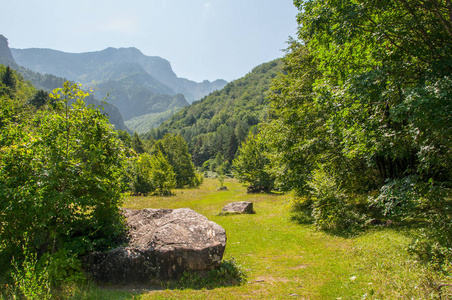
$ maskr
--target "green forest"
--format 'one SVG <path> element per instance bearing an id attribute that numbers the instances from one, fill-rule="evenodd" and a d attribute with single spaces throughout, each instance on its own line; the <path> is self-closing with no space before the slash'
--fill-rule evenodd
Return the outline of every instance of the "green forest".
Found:
<path id="1" fill-rule="evenodd" d="M 269 106 L 269 100 L 267 96 L 271 82 L 282 70 L 282 60 L 275 60 L 258 66 L 245 76 L 226 85 L 222 90 L 214 92 L 180 111 L 158 127 L 142 135 L 143 139 L 160 139 L 167 133 L 181 135 L 186 141 L 196 167 L 205 172 L 210 171 L 216 172 L 223 163 L 224 172 L 231 174 L 231 165 L 240 144 L 246 140 L 249 132 L 257 131 L 257 125 L 267 119 Z"/>
<path id="2" fill-rule="evenodd" d="M 258 66 L 245 76 L 181 109 L 158 127 L 140 135 L 114 129 L 100 108 L 83 102 L 89 93 L 76 84 L 66 82 L 49 93 L 34 86 L 18 72 L 2 65 L 0 71 L 0 265 L 7 266 L 0 270 L 0 296 L 12 294 L 11 285 L 20 290 L 19 294 L 27 299 L 51 299 L 54 289 L 68 283 L 82 285 L 86 278 L 80 257 L 91 251 L 103 251 L 120 244 L 125 229 L 120 210 L 126 196 L 171 197 L 175 190 L 196 189 L 209 177 L 218 178 L 222 187 L 226 176 L 245 185 L 248 194 L 290 195 L 293 204 L 286 206 L 296 224 L 306 224 L 323 233 L 346 238 L 357 236 L 375 224 L 409 229 L 411 239 L 404 251 L 442 281 L 433 285 L 432 299 L 442 299 L 441 289 L 452 285 L 452 78 L 452 6 L 450 1 L 430 0 L 389 0 L 377 1 L 295 0 L 294 4 L 298 9 L 298 36 L 288 40 L 285 57 Z"/>

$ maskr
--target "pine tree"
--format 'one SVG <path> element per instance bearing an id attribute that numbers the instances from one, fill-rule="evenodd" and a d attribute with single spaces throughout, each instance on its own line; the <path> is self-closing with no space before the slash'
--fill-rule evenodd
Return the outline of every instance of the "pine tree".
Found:
<path id="1" fill-rule="evenodd" d="M 1 81 L 3 85 L 5 88 L 2 92 L 1 94 L 5 93 L 9 95 L 12 98 L 16 91 L 16 80 L 14 76 L 13 70 L 8 66 L 3 74 L 1 78 Z"/>
<path id="2" fill-rule="evenodd" d="M 141 154 L 146 152 L 143 144 L 137 132 L 135 132 L 132 138 L 132 146 L 136 153 Z"/>
<path id="3" fill-rule="evenodd" d="M 8 65 L 6 68 L 6 70 L 2 77 L 2 83 L 7 87 L 11 88 L 15 90 L 16 85 L 16 81 L 12 70 Z"/>

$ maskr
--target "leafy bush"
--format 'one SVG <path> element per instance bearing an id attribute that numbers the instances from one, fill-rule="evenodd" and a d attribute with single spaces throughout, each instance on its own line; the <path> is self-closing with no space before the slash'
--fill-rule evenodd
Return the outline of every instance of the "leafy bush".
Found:
<path id="1" fill-rule="evenodd" d="M 85 273 L 84 275 L 81 262 L 78 258 L 71 254 L 69 250 L 65 249 L 61 249 L 56 252 L 51 254 L 45 253 L 39 260 L 37 264 L 37 268 L 45 269 L 48 273 L 49 279 L 53 286 L 60 286 L 63 284 L 72 283 L 79 284 L 83 283 L 86 279 Z"/>
<path id="2" fill-rule="evenodd" d="M 359 214 L 355 212 L 353 207 L 348 204 L 348 198 L 345 193 L 340 187 L 334 174 L 330 174 L 322 168 L 314 170 L 311 180 L 306 183 L 311 190 L 312 200 L 312 216 L 314 220 L 314 224 L 320 229 L 325 230 L 333 230 L 341 228 L 347 229 L 348 228 L 359 226 L 363 223 L 363 218 Z"/>
<path id="3" fill-rule="evenodd" d="M 266 154 L 267 147 L 264 142 L 265 137 L 260 135 L 250 135 L 246 141 L 241 146 L 238 151 L 237 157 L 233 160 L 233 175 L 241 182 L 248 184 L 249 186 L 248 190 L 252 192 L 270 192 L 274 187 L 274 178 L 267 170 L 270 161 Z"/>
<path id="4" fill-rule="evenodd" d="M 204 276 L 198 272 L 194 272 L 186 271 L 177 281 L 173 282 L 168 282 L 169 288 L 191 288 L 195 289 L 200 288 L 211 288 L 223 286 L 239 285 L 245 282 L 247 276 L 242 270 L 241 266 L 237 264 L 234 258 L 229 259 L 231 260 L 223 260 L 218 268 L 210 271 Z"/>
<path id="5" fill-rule="evenodd" d="M 160 151 L 159 151 L 152 155 L 145 153 L 139 155 L 131 160 L 132 168 L 131 166 L 130 183 L 130 188 L 133 194 L 143 194 L 145 195 L 152 192 L 161 195 L 171 195 L 171 189 L 176 188 L 175 174 L 172 167 Z"/>
<path id="6" fill-rule="evenodd" d="M 421 196 L 417 183 L 417 178 L 413 176 L 409 176 L 401 179 L 393 179 L 388 181 L 380 190 L 379 196 L 374 199 L 371 199 L 372 204 L 371 205 L 380 209 L 385 216 L 400 217 L 412 215 L 419 204 L 417 201 Z"/>
<path id="7" fill-rule="evenodd" d="M 188 150 L 188 147 L 186 142 L 181 135 L 176 135 L 166 134 L 162 140 L 157 141 L 154 145 L 152 153 L 156 155 L 160 152 L 168 162 L 170 164 L 175 175 L 176 187 L 180 188 L 189 187 L 195 187 L 200 185 L 201 183 L 197 177 L 195 168 Z"/>
<path id="8" fill-rule="evenodd" d="M 176 175 L 173 171 L 173 168 L 160 151 L 155 154 L 151 156 L 149 162 L 151 167 L 150 172 L 150 178 L 152 182 L 156 189 L 156 193 L 160 195 L 171 195 L 171 189 L 176 188 Z"/>
<path id="9" fill-rule="evenodd" d="M 38 266 L 37 254 L 29 251 L 26 245 L 23 248 L 23 260 L 19 265 L 18 261 L 13 258 L 14 271 L 12 273 L 12 277 L 14 281 L 15 288 L 19 290 L 21 294 L 27 299 L 33 300 L 36 299 L 44 299 L 42 300 L 52 299 L 50 278 L 49 273 L 47 268 L 47 264 L 45 264 Z"/>

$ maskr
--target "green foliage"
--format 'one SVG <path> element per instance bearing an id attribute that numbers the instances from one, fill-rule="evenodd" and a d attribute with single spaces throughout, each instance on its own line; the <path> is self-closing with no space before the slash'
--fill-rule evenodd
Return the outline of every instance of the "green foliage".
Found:
<path id="1" fill-rule="evenodd" d="M 189 187 L 196 187 L 200 185 L 199 177 L 196 174 L 195 168 L 188 150 L 187 144 L 181 135 L 176 135 L 166 134 L 163 139 L 158 141 L 154 144 L 153 151 L 155 153 L 161 152 L 172 168 L 176 177 L 176 185 L 178 188 Z"/>
<path id="2" fill-rule="evenodd" d="M 186 271 L 176 282 L 168 282 L 168 287 L 171 288 L 191 289 L 208 288 L 212 288 L 224 286 L 229 286 L 240 285 L 244 283 L 247 277 L 246 273 L 243 271 L 241 266 L 239 266 L 233 257 L 229 260 L 223 260 L 218 268 L 211 270 L 204 276 L 196 272 Z"/>
<path id="3" fill-rule="evenodd" d="M 354 227 L 359 227 L 363 222 L 362 218 L 355 212 L 353 207 L 350 203 L 345 193 L 338 184 L 336 176 L 327 172 L 322 168 L 315 170 L 312 175 L 312 179 L 306 183 L 309 188 L 310 188 L 312 197 L 312 216 L 314 220 L 314 224 L 320 229 L 327 230 L 346 229 Z"/>
<path id="4" fill-rule="evenodd" d="M 379 208 L 384 215 L 388 215 L 392 217 L 406 217 L 412 215 L 418 207 L 423 196 L 418 184 L 419 178 L 410 176 L 400 179 L 395 179 L 388 181 L 385 185 L 381 187 L 380 194 L 373 201 L 372 205 Z"/>
<path id="5" fill-rule="evenodd" d="M 248 192 L 270 192 L 274 187 L 274 178 L 267 170 L 271 161 L 267 156 L 267 148 L 264 141 L 265 137 L 261 135 L 256 136 L 254 135 L 249 135 L 247 140 L 242 145 L 239 149 L 237 156 L 233 162 L 233 167 L 234 177 L 238 179 L 239 181 L 248 184 Z"/>
<path id="6" fill-rule="evenodd" d="M 134 132 L 134 135 L 132 136 L 131 143 L 132 147 L 136 153 L 141 154 L 145 152 L 144 146 L 140 138 L 137 133 L 138 132 Z"/>
<path id="7" fill-rule="evenodd" d="M 151 168 L 148 154 L 143 154 L 133 158 L 129 159 L 129 163 L 131 167 L 127 169 L 126 174 L 130 188 L 130 191 L 135 195 L 141 194 L 145 195 L 156 190 L 150 178 L 150 172 Z"/>
<path id="8" fill-rule="evenodd" d="M 11 96 L 15 93 L 16 89 L 16 80 L 12 70 L 8 65 L 5 70 L 1 78 L 1 82 L 4 87 L 4 91 L 10 96 Z"/>
<path id="9" fill-rule="evenodd" d="M 63 248 L 52 254 L 44 253 L 39 260 L 36 265 L 37 269 L 45 270 L 48 274 L 48 278 L 52 286 L 58 287 L 64 284 L 82 284 L 86 281 L 86 277 L 82 269 L 82 264 L 80 260 L 76 257 L 68 250 Z"/>
<path id="10" fill-rule="evenodd" d="M 125 130 L 117 130 L 118 137 L 126 148 L 132 148 L 132 141 L 131 137 L 127 131 Z"/>
<path id="11" fill-rule="evenodd" d="M 28 82 L 23 79 L 22 75 L 16 72 L 9 67 L 5 67 L 2 65 L 0 65 L 0 97 L 4 96 L 14 100 L 21 104 L 25 104 L 27 100 L 29 100 L 35 92 L 35 88 Z"/>
<path id="12" fill-rule="evenodd" d="M 114 130 L 99 110 L 84 105 L 83 98 L 87 95 L 74 85 L 66 83 L 63 88 L 57 90 L 50 96 L 59 101 L 55 110 L 39 111 L 35 115 L 27 116 L 22 108 L 10 100 L 1 102 L 0 177 L 0 236 L 5 246 L 1 251 L 6 260 L 24 243 L 24 232 L 28 232 L 31 247 L 41 255 L 46 252 L 52 253 L 64 248 L 79 253 L 89 250 L 106 247 L 122 234 L 123 226 L 119 211 L 121 200 L 120 185 L 118 179 L 121 173 L 124 150 Z M 68 104 L 71 99 L 75 101 L 72 105 Z"/>
<path id="13" fill-rule="evenodd" d="M 204 162 L 214 158 L 219 153 L 231 163 L 241 142 L 245 141 L 248 134 L 258 123 L 266 119 L 269 102 L 266 96 L 271 81 L 281 70 L 282 64 L 280 59 L 261 65 L 255 68 L 243 78 L 234 81 L 225 86 L 222 90 L 216 91 L 184 108 L 156 129 L 150 131 L 144 136 L 148 138 L 161 139 L 165 133 L 180 134 L 187 142 L 189 151 L 192 155 L 195 166 L 201 167 Z"/>
<path id="14" fill-rule="evenodd" d="M 328 134 L 325 122 L 327 110 L 322 108 L 313 100 L 313 82 L 319 77 L 319 73 L 311 55 L 306 47 L 295 41 L 291 41 L 288 53 L 284 59 L 284 75 L 277 77 L 273 82 L 270 95 L 271 107 L 269 114 L 269 122 L 263 126 L 262 131 L 265 136 L 265 143 L 271 164 L 269 171 L 275 179 L 275 184 L 277 188 L 284 191 L 295 190 L 299 195 L 307 194 L 306 183 L 310 179 L 310 174 L 316 167 L 318 163 L 323 163 L 337 156 L 336 145 L 336 140 Z M 324 154 L 328 146 L 332 147 L 332 151 L 325 155 Z"/>
<path id="15" fill-rule="evenodd" d="M 130 188 L 133 194 L 141 194 L 145 195 L 149 193 L 154 193 L 160 195 L 171 195 L 171 189 L 176 188 L 175 174 L 172 167 L 160 151 L 159 151 L 152 155 L 144 153 L 130 160 L 132 165 L 129 176 L 131 176 L 130 184 Z"/>
<path id="16" fill-rule="evenodd" d="M 32 300 L 37 299 L 52 299 L 50 276 L 46 265 L 39 267 L 38 264 L 37 254 L 34 252 L 30 252 L 27 246 L 23 246 L 23 259 L 20 265 L 16 260 L 13 259 L 14 272 L 12 272 L 12 277 L 14 281 L 15 288 L 19 290 L 21 295 L 26 299 Z"/>
<path id="17" fill-rule="evenodd" d="M 154 185 L 156 189 L 156 193 L 160 195 L 171 195 L 171 189 L 176 188 L 176 175 L 171 164 L 167 160 L 159 150 L 158 152 L 151 157 L 149 162 L 151 167 L 150 178 Z"/>
<path id="18" fill-rule="evenodd" d="M 46 104 L 50 103 L 55 104 L 51 99 L 49 96 L 49 93 L 48 93 L 43 90 L 38 90 L 33 98 L 34 99 L 31 99 L 29 103 L 34 106 L 38 109 L 42 107 Z"/>
<path id="19" fill-rule="evenodd" d="M 362 223 L 362 216 L 356 212 L 359 201 L 361 211 L 380 214 L 396 222 L 414 221 L 422 228 L 418 242 L 413 244 L 413 251 L 435 265 L 439 260 L 449 262 L 447 251 L 451 244 L 450 207 L 451 169 L 451 99 L 452 44 L 450 27 L 452 7 L 443 1 L 344 1 L 316 0 L 294 2 L 298 8 L 299 40 L 291 40 L 284 61 L 284 74 L 273 80 L 269 121 L 260 130 L 266 134 L 267 155 L 270 159 L 270 171 L 276 177 L 276 186 L 282 190 L 294 190 L 297 195 L 312 196 L 298 206 L 311 214 L 318 228 L 327 229 L 353 227 Z M 363 209 L 365 198 L 369 199 L 370 207 Z"/>

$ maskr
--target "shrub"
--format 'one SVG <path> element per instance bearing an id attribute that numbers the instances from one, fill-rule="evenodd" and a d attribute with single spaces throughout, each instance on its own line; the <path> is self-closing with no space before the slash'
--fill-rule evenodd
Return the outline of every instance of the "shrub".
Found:
<path id="1" fill-rule="evenodd" d="M 29 251 L 26 245 L 23 248 L 23 259 L 21 263 L 13 258 L 14 271 L 12 273 L 12 277 L 14 281 L 15 288 L 19 290 L 21 294 L 27 299 L 33 300 L 34 299 L 42 299 L 44 300 L 52 298 L 49 271 L 48 273 L 47 264 L 43 264 L 42 266 L 38 266 L 37 254 Z"/>
<path id="2" fill-rule="evenodd" d="M 322 168 L 313 171 L 311 180 L 307 182 L 307 184 L 311 191 L 312 211 L 312 216 L 314 220 L 314 224 L 320 229 L 325 230 L 333 230 L 341 228 L 346 229 L 353 227 L 360 226 L 364 219 L 355 212 L 353 206 L 348 204 L 348 198 L 345 193 L 340 187 L 334 175 L 327 172 Z"/>
<path id="3" fill-rule="evenodd" d="M 413 215 L 419 203 L 417 203 L 421 196 L 417 182 L 417 176 L 409 176 L 404 178 L 388 180 L 385 185 L 381 187 L 379 196 L 374 199 L 371 198 L 371 205 L 381 210 L 384 215 L 398 218 Z"/>
<path id="4" fill-rule="evenodd" d="M 184 272 L 183 275 L 174 282 L 169 282 L 167 283 L 170 288 L 191 288 L 195 289 L 204 288 L 211 288 L 223 286 L 239 285 L 245 282 L 246 278 L 247 278 L 246 273 L 242 270 L 241 266 L 237 264 L 234 258 L 229 259 L 231 260 L 223 260 L 218 268 L 210 271 L 206 274 L 204 276 L 198 272 L 188 271 Z"/>
<path id="5" fill-rule="evenodd" d="M 233 161 L 233 171 L 234 177 L 240 181 L 249 185 L 249 191 L 254 192 L 270 192 L 274 187 L 274 177 L 267 171 L 270 161 L 266 154 L 267 148 L 264 141 L 265 137 L 258 135 L 250 135 L 246 141 L 241 146 L 236 157 Z"/>
<path id="6" fill-rule="evenodd" d="M 37 264 L 37 268 L 46 269 L 51 283 L 54 286 L 60 286 L 64 284 L 74 283 L 79 284 L 85 282 L 86 278 L 85 274 L 83 273 L 81 261 L 74 255 L 71 254 L 69 250 L 65 249 L 61 249 L 56 252 L 52 254 L 46 253 L 40 258 Z"/>

